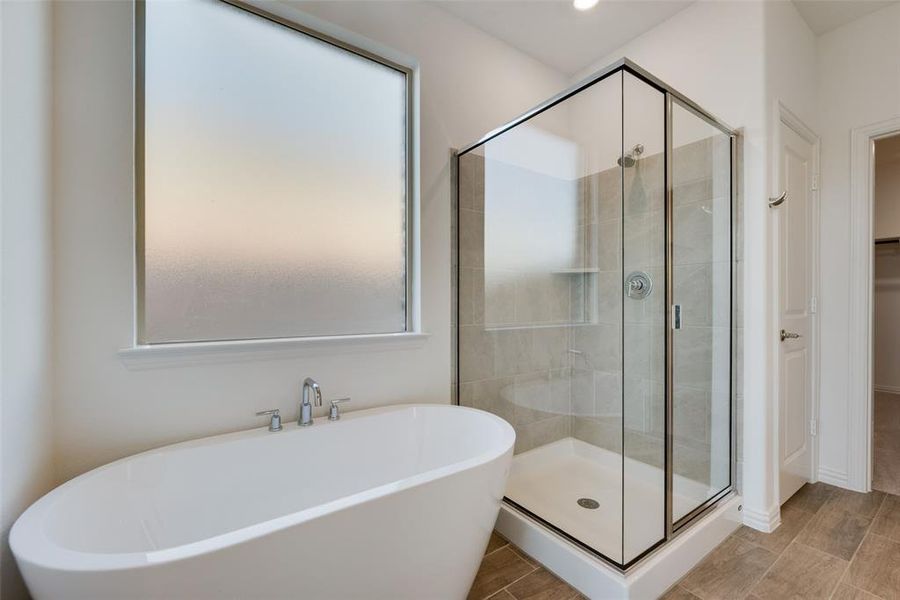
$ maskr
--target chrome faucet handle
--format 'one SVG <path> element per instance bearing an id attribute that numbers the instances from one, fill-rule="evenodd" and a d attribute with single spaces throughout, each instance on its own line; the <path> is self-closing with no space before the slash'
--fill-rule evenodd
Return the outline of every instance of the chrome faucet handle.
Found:
<path id="1" fill-rule="evenodd" d="M 272 410 L 261 411 L 256 413 L 256 417 L 257 416 L 271 415 L 270 423 L 268 429 L 271 432 L 276 432 L 282 430 L 281 419 L 279 409 L 270 409 Z"/>
<path id="2" fill-rule="evenodd" d="M 331 404 L 328 417 L 330 421 L 335 421 L 340 419 L 340 409 L 338 405 L 345 402 L 348 402 L 352 399 L 348 397 L 329 401 Z"/>
<path id="3" fill-rule="evenodd" d="M 313 390 L 313 402 L 317 407 L 322 405 L 322 398 L 321 387 L 314 379 L 307 377 L 302 384 L 302 397 L 300 407 L 300 412 L 298 420 L 298 425 L 306 427 L 313 425 L 313 420 L 312 411 L 313 407 L 310 401 L 309 391 Z"/>

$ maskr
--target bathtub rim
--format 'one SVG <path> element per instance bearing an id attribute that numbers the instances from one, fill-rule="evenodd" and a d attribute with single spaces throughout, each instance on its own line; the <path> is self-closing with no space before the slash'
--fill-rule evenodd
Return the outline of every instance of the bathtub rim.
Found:
<path id="1" fill-rule="evenodd" d="M 392 481 L 292 513 L 192 542 L 158 550 L 114 553 L 86 552 L 62 547 L 47 536 L 43 529 L 46 515 L 71 487 L 85 484 L 92 476 L 138 457 L 163 451 L 213 445 L 243 438 L 262 437 L 273 434 L 263 427 L 210 436 L 166 445 L 121 458 L 86 472 L 56 487 L 35 502 L 18 517 L 10 531 L 9 544 L 17 562 L 23 561 L 36 567 L 62 572 L 115 571 L 158 566 L 208 554 L 247 542 L 366 503 L 486 465 L 512 453 L 516 436 L 514 428 L 501 417 L 479 409 L 446 404 L 413 403 L 389 405 L 344 413 L 339 423 L 329 423 L 327 417 L 315 418 L 314 422 L 337 426 L 344 422 L 385 413 L 414 409 L 464 411 L 476 414 L 497 424 L 501 435 L 489 449 L 468 458 L 398 480 Z M 291 422 L 281 434 L 298 433 L 302 428 Z"/>

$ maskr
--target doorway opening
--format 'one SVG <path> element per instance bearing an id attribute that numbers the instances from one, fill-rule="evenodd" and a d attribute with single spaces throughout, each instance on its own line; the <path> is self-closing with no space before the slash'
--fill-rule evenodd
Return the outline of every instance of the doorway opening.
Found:
<path id="1" fill-rule="evenodd" d="M 872 265 L 873 331 L 872 347 L 873 351 L 872 474 L 871 485 L 872 489 L 900 495 L 900 133 L 874 140 L 872 201 L 873 205 L 873 261 Z"/>

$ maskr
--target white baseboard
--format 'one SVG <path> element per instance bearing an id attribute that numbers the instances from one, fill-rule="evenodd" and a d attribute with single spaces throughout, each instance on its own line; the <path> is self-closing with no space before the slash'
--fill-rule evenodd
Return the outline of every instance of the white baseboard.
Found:
<path id="1" fill-rule="evenodd" d="M 822 482 L 844 488 L 849 488 L 849 482 L 847 472 L 841 472 L 825 467 L 820 466 L 818 470 L 818 480 Z"/>
<path id="2" fill-rule="evenodd" d="M 874 390 L 877 392 L 889 393 L 894 394 L 900 394 L 900 386 L 879 385 L 874 385 Z"/>
<path id="3" fill-rule="evenodd" d="M 765 533 L 771 533 L 781 524 L 780 507 L 777 505 L 771 508 L 767 511 L 761 511 L 750 508 L 745 505 L 742 509 L 742 513 L 743 524 L 749 527 Z"/>

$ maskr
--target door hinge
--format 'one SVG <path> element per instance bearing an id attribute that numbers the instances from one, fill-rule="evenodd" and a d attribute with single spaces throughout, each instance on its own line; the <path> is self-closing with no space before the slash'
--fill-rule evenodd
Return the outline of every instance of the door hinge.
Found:
<path id="1" fill-rule="evenodd" d="M 814 296 L 810 298 L 809 305 L 809 309 L 811 314 L 817 314 L 817 297 Z"/>
<path id="2" fill-rule="evenodd" d="M 814 191 L 818 191 L 819 187 L 819 174 L 817 173 L 813 173 L 811 179 L 811 190 Z"/>
<path id="3" fill-rule="evenodd" d="M 817 434 L 817 421 L 813 418 L 810 422 L 810 435 L 812 436 L 816 436 Z"/>

